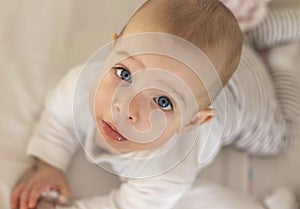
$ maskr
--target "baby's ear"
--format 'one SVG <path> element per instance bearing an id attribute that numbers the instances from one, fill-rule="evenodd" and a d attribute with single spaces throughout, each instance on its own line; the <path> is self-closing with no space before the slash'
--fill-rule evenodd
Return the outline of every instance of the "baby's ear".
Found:
<path id="1" fill-rule="evenodd" d="M 118 39 L 119 37 L 119 35 L 115 33 L 113 33 L 111 37 L 111 41 L 114 41 Z"/>
<path id="2" fill-rule="evenodd" d="M 115 33 L 113 33 L 111 37 L 111 50 L 114 46 L 115 41 L 119 38 L 119 35 Z"/>
<path id="3" fill-rule="evenodd" d="M 216 110 L 211 108 L 205 108 L 207 109 L 200 110 L 193 116 L 189 123 L 185 126 L 184 130 L 187 131 L 188 131 L 207 122 L 211 120 L 216 114 Z"/>

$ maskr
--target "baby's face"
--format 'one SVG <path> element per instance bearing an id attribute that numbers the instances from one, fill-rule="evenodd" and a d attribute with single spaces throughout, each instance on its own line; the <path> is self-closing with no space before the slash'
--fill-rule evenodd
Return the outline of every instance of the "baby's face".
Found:
<path id="1" fill-rule="evenodd" d="M 116 55 L 121 54 L 125 55 L 127 58 L 113 64 L 100 81 L 93 87 L 94 101 L 94 115 L 98 129 L 105 143 L 109 145 L 114 151 L 121 153 L 125 153 L 133 151 L 154 149 L 162 145 L 175 134 L 183 131 L 185 124 L 198 110 L 198 105 L 194 106 L 189 106 L 189 104 L 198 99 L 200 90 L 203 86 L 199 79 L 189 68 L 180 62 L 167 56 L 151 54 L 146 54 L 128 57 L 126 51 L 113 51 Z M 136 135 L 131 133 L 136 131 Z M 189 92 L 185 91 L 189 88 Z M 127 135 L 125 131 L 129 131 Z"/>

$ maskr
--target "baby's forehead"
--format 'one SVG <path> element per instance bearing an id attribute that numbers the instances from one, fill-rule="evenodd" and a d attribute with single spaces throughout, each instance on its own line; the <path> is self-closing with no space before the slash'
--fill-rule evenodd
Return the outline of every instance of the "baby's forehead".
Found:
<path id="1" fill-rule="evenodd" d="M 205 87 L 213 99 L 222 88 L 222 84 L 220 81 L 219 75 L 214 66 L 203 52 L 197 47 L 188 41 L 169 34 L 157 33 L 142 33 L 140 34 L 136 34 L 129 36 L 122 37 L 115 43 L 111 54 L 112 54 L 111 64 L 114 64 L 121 60 L 128 62 L 132 62 L 134 57 L 141 64 L 140 69 L 156 68 L 177 76 L 193 89 L 198 87 L 200 85 Z"/>
<path id="2" fill-rule="evenodd" d="M 135 55 L 130 55 L 130 52 L 123 50 L 121 51 L 115 51 L 113 56 L 122 56 L 119 62 L 114 63 L 115 65 L 122 64 L 127 68 L 135 79 L 142 79 L 146 82 L 151 80 L 159 81 L 160 83 L 164 83 L 175 88 L 179 87 L 177 82 L 173 82 L 175 81 L 174 77 L 181 80 L 187 85 L 202 85 L 201 79 L 191 68 L 191 67 L 172 56 L 171 55 L 163 54 L 146 53 Z M 137 72 L 140 76 L 136 77 Z"/>
<path id="3" fill-rule="evenodd" d="M 142 55 L 136 55 L 129 58 L 124 59 L 124 63 L 128 68 L 131 73 L 132 81 L 131 85 L 135 88 L 142 90 L 142 89 L 150 91 L 159 91 L 175 98 L 176 102 L 181 104 L 187 107 L 187 103 L 190 103 L 196 100 L 197 101 L 201 94 L 205 89 L 201 80 L 194 72 L 194 71 L 187 66 L 183 63 L 179 61 L 172 57 L 166 55 L 154 54 L 144 54 Z M 139 66 L 136 68 L 134 67 Z"/>
<path id="4" fill-rule="evenodd" d="M 129 49 L 121 49 L 112 51 L 112 56 L 117 57 L 116 61 L 114 65 L 120 64 L 124 64 L 128 69 L 132 75 L 135 85 L 140 80 L 141 82 L 150 84 L 154 87 L 158 87 L 163 86 L 170 87 L 170 89 L 177 89 L 177 91 L 186 87 L 188 87 L 197 98 L 199 95 L 195 95 L 203 89 L 203 84 L 202 79 L 192 68 L 193 65 L 189 65 L 188 63 L 184 63 L 180 60 L 171 54 L 153 53 L 148 53 L 134 54 Z"/>

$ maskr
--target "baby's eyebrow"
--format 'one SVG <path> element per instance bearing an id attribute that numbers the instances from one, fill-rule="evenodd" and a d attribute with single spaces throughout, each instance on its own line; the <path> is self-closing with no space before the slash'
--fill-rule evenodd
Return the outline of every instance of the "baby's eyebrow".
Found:
<path id="1" fill-rule="evenodd" d="M 144 68 L 146 68 L 144 63 L 139 59 L 136 58 L 132 56 L 127 52 L 125 51 L 116 51 L 117 56 L 118 55 L 125 56 L 127 58 L 129 58 L 139 63 L 139 65 L 140 65 Z"/>

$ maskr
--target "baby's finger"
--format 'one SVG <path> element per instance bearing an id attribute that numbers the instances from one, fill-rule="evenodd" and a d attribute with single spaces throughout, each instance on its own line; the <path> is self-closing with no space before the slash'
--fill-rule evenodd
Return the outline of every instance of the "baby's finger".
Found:
<path id="1" fill-rule="evenodd" d="M 18 185 L 13 191 L 11 197 L 11 207 L 12 209 L 16 209 L 18 206 L 20 195 L 25 187 L 27 185 L 24 183 L 22 183 Z"/>
<path id="2" fill-rule="evenodd" d="M 67 202 L 70 196 L 70 191 L 68 187 L 66 186 L 61 186 L 60 190 L 59 188 L 60 195 L 58 199 L 59 201 L 59 203 L 64 204 Z"/>
<path id="3" fill-rule="evenodd" d="M 28 205 L 29 195 L 31 191 L 32 186 L 30 185 L 28 185 L 28 186 L 24 188 L 21 194 L 20 199 L 20 205 L 19 203 L 20 209 L 28 209 Z"/>
<path id="4" fill-rule="evenodd" d="M 37 202 L 41 195 L 44 190 L 45 190 L 44 187 L 40 186 L 37 186 L 33 187 L 29 195 L 28 200 L 28 204 L 29 208 L 35 208 L 37 204 Z"/>
<path id="5" fill-rule="evenodd" d="M 40 185 L 36 186 L 34 186 L 31 190 L 30 195 L 29 193 L 28 204 L 29 208 L 35 208 L 37 204 L 37 202 L 41 196 L 43 192 L 47 191 L 49 189 L 48 186 Z"/>

